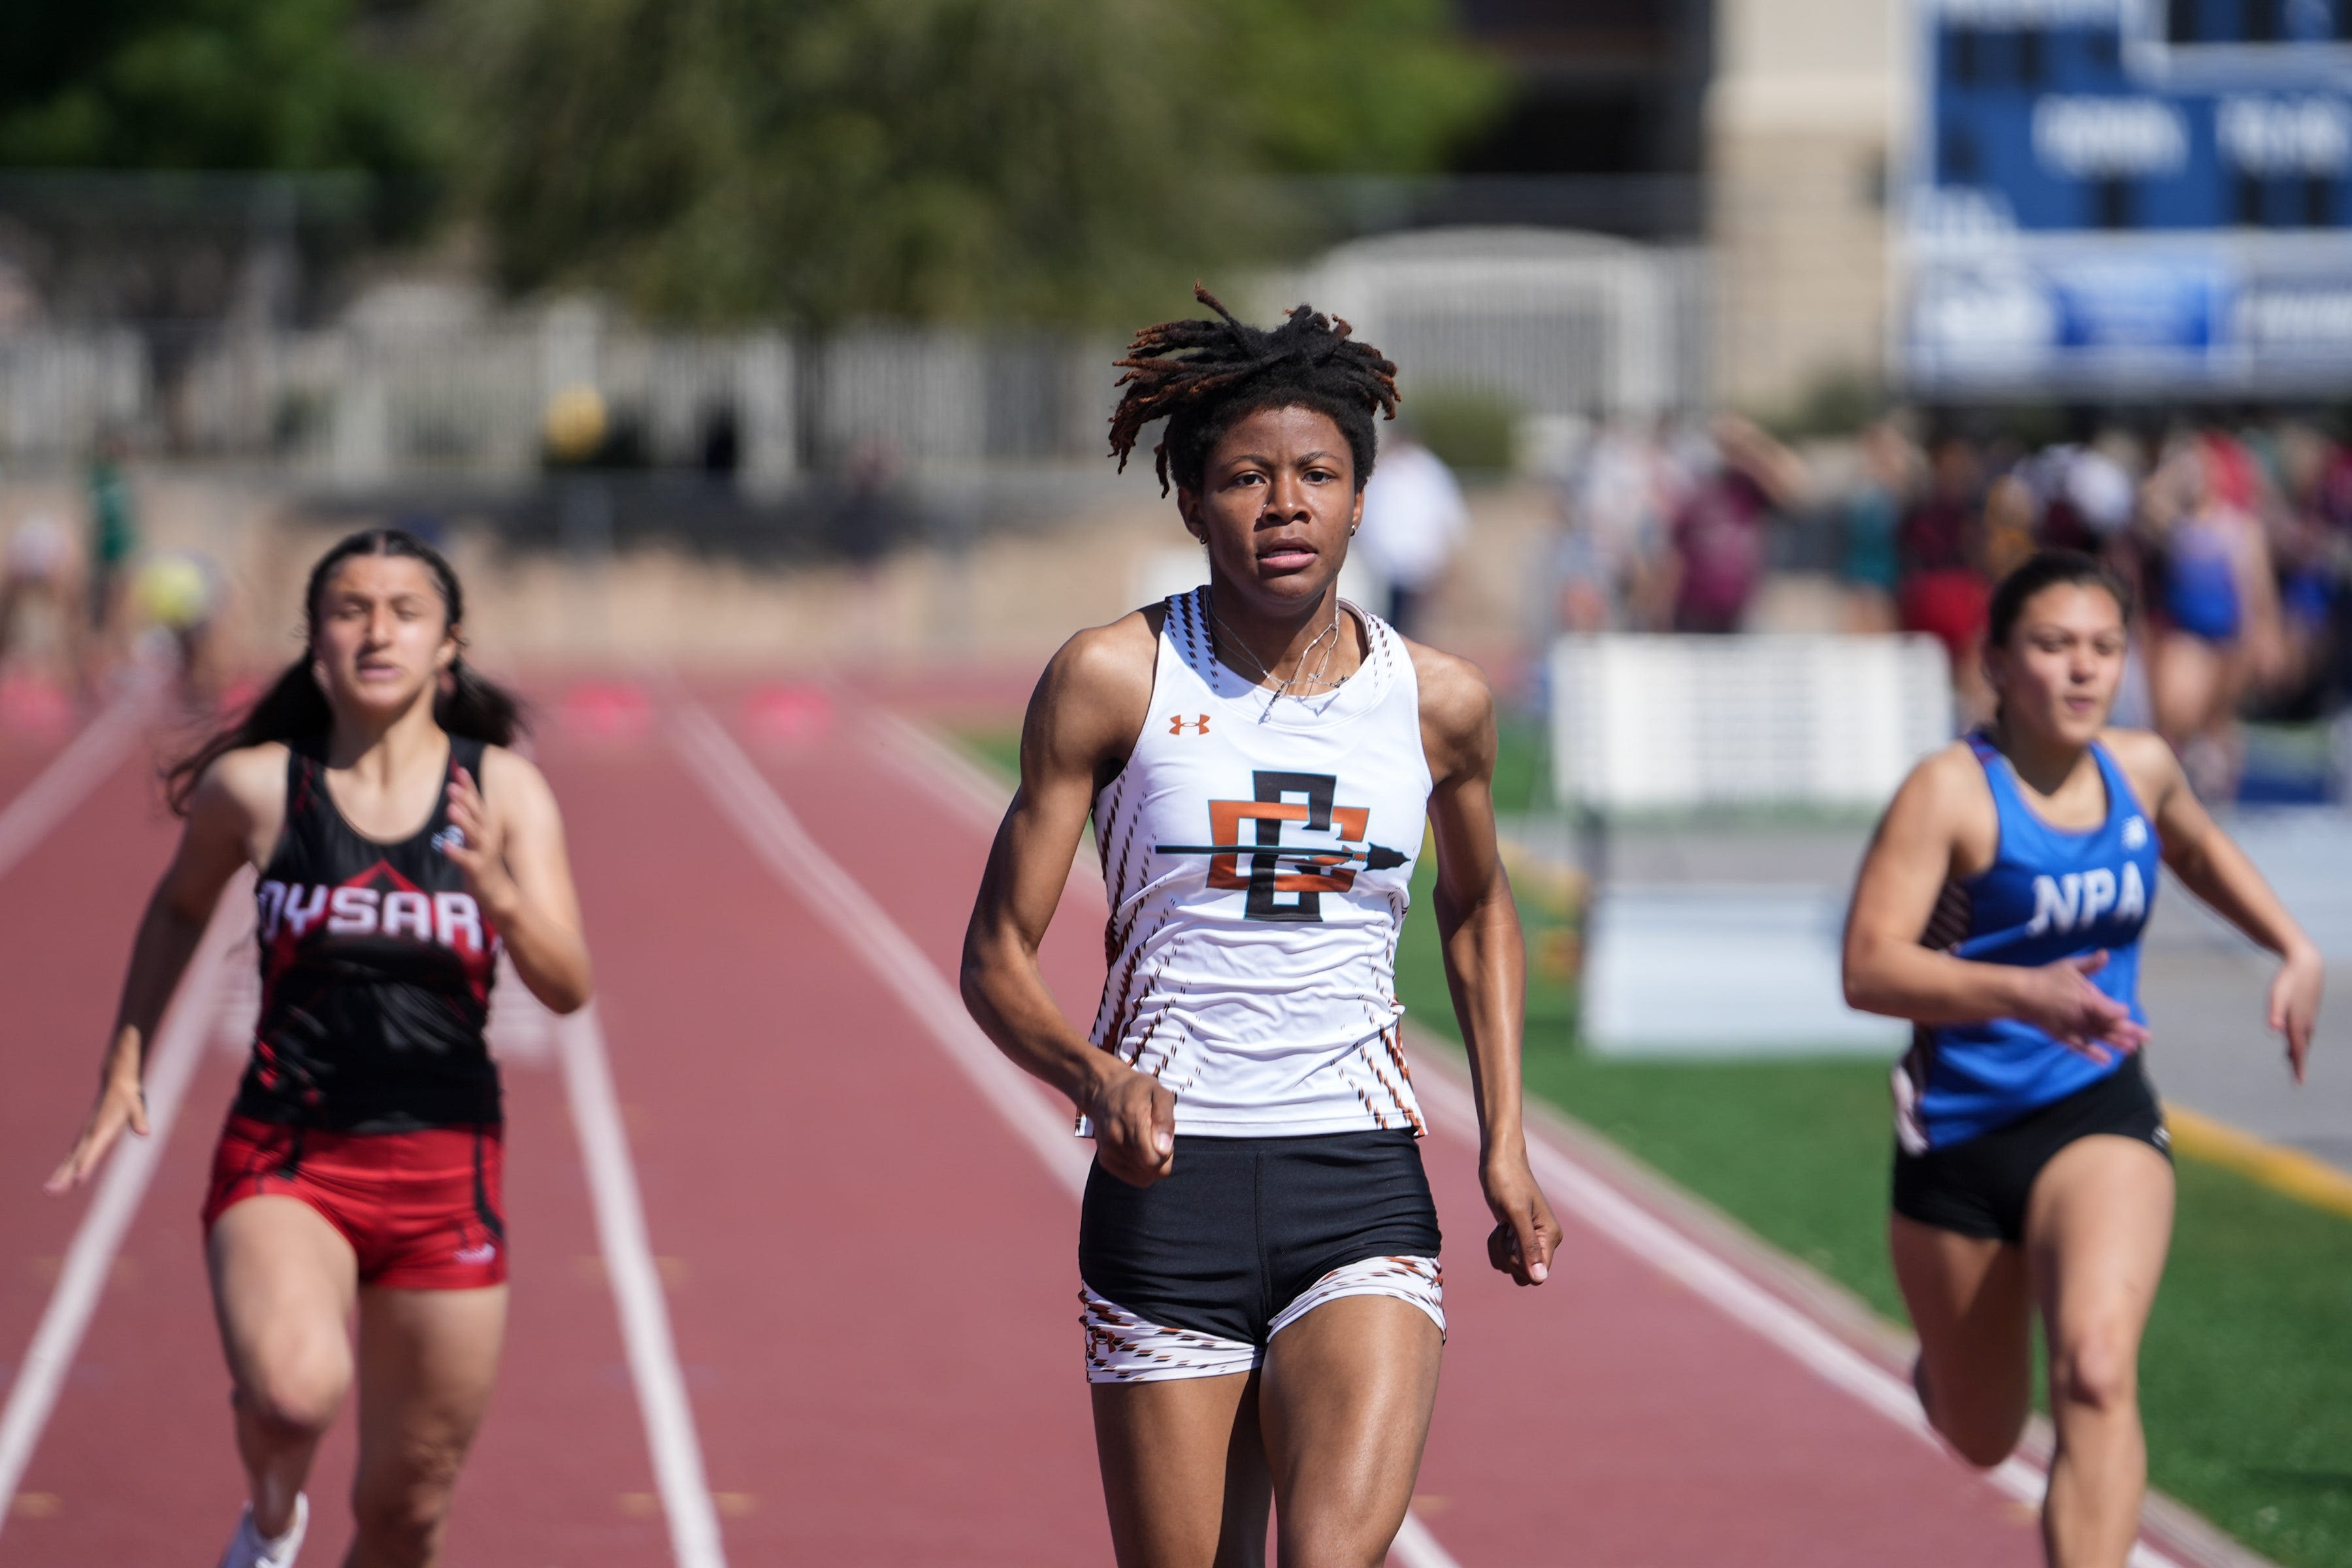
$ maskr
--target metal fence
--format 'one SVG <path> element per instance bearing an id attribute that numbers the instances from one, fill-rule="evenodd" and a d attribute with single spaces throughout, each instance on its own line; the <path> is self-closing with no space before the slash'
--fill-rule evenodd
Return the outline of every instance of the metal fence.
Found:
<path id="1" fill-rule="evenodd" d="M 110 430 L 180 457 L 268 464 L 321 488 L 360 490 L 422 480 L 497 485 L 527 479 L 545 465 L 549 410 L 561 393 L 592 387 L 606 416 L 596 460 L 610 468 L 723 471 L 748 495 L 782 493 L 811 474 L 838 471 L 868 452 L 898 470 L 934 474 L 1097 461 L 1114 392 L 1115 334 L 870 326 L 814 339 L 769 330 L 707 336 L 649 331 L 579 302 L 499 310 L 412 285 L 408 297 L 363 300 L 333 327 L 308 331 L 227 325 L 167 345 L 122 328 L 0 330 L 0 462 L 77 458 Z M 1481 392 L 1518 416 L 1654 414 L 1704 401 L 1705 268 L 1693 252 L 1533 231 L 1437 231 L 1344 246 L 1315 270 L 1271 281 L 1261 296 L 1282 300 L 1291 289 L 1346 315 L 1404 366 L 1406 386 Z"/>

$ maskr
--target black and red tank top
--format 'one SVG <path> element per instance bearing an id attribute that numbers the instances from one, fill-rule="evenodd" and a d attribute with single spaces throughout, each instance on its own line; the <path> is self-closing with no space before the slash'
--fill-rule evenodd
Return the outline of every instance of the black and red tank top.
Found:
<path id="1" fill-rule="evenodd" d="M 325 788 L 322 740 L 289 746 L 285 826 L 256 893 L 262 1002 L 254 1050 L 235 1106 L 238 1116 L 348 1132 L 394 1131 L 436 1126 L 496 1124 L 501 1120 L 500 1084 L 484 1034 L 499 942 L 442 846 L 452 833 L 444 788 L 426 824 L 408 838 L 389 844 L 363 837 L 346 821 Z M 448 769 L 464 767 L 479 782 L 484 742 L 452 736 Z"/>

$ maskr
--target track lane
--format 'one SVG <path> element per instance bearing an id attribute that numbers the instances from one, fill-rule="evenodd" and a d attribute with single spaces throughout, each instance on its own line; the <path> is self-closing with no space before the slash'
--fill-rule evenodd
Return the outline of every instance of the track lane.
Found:
<path id="1" fill-rule="evenodd" d="M 233 1003 L 205 1053 L 0 1537 L 0 1564 L 68 1565 L 207 1559 L 233 1525 L 242 1492 L 196 1224 L 214 1137 L 240 1069 L 252 1004 L 249 942 L 231 954 Z M 580 1163 L 551 1052 L 527 1046 L 509 1062 L 509 1217 L 515 1242 L 513 1312 L 499 1389 L 457 1500 L 448 1561 L 453 1568 L 490 1568 L 539 1561 L 616 1565 L 662 1560 L 660 1522 L 628 1502 L 652 1490 L 644 1444 L 603 1278 Z M 0 1351 L 13 1370 L 44 1308 L 88 1197 L 48 1201 L 37 1189 L 82 1112 L 133 926 L 177 830 L 157 804 L 147 751 L 133 752 L 24 857 L 0 896 L 0 951 L 11 955 L 4 991 L 19 1043 L 9 1096 L 0 1098 L 0 1176 L 20 1201 L 0 1205 Z M 305 1560 L 334 1561 L 347 1542 L 352 1422 L 347 1413 L 323 1447 L 311 1488 L 317 1513 Z"/>
<path id="2" fill-rule="evenodd" d="M 538 752 L 563 803 L 600 958 L 600 1003 L 646 1205 L 731 1562 L 1099 1563 L 1108 1555 L 1078 1373 L 1074 1283 L 1066 1280 L 1067 1198 L 941 1061 L 894 998 L 867 983 L 862 964 L 755 859 L 657 733 L 568 737 L 559 726 Z"/>
<path id="3" fill-rule="evenodd" d="M 1570 1235 L 1560 1284 L 1523 1293 L 1483 1267 L 1486 1214 L 1475 1180 L 1475 1129 L 1439 1123 L 1429 1163 L 1455 1264 L 1448 1290 L 1454 1330 L 1419 1510 L 1447 1550 L 1471 1568 L 1566 1552 L 1596 1562 L 1863 1564 L 1902 1559 L 1927 1538 L 1939 1542 L 1938 1562 L 2023 1565 L 2039 1560 L 2031 1517 L 1926 1445 L 1904 1435 L 1566 1215 Z M 919 789 L 863 728 L 818 744 L 746 746 L 819 842 L 855 871 L 936 963 L 951 965 L 966 910 L 938 892 L 974 886 L 987 839 L 971 817 Z M 1074 1016 L 1088 1016 L 1102 969 L 1098 947 L 1048 941 L 1047 977 Z M 1099 885 L 1076 876 L 1055 931 L 1098 932 L 1103 911 Z"/>

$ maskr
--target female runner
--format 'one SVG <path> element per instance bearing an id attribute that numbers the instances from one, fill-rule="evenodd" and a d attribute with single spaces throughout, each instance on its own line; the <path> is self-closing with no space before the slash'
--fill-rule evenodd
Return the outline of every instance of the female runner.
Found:
<path id="1" fill-rule="evenodd" d="M 1490 694 L 1473 666 L 1412 643 L 1336 593 L 1375 451 L 1374 414 L 1394 410 L 1393 365 L 1305 306 L 1271 331 L 1244 327 L 1201 291 L 1218 318 L 1148 328 L 1132 345 L 1111 440 L 1123 463 L 1146 423 L 1167 417 L 1158 471 L 1207 557 L 1209 584 L 1071 638 L 1043 676 L 1025 721 L 1020 789 L 996 840 L 966 940 L 962 990 L 974 1016 L 1014 1061 L 1068 1095 L 1097 1144 L 1078 1237 L 1086 1355 L 1105 1492 L 1118 1562 L 1129 1568 L 1260 1563 L 1273 1503 L 1285 1565 L 1380 1564 L 1403 1521 L 1433 1405 L 1444 1332 L 1436 1218 L 1415 1142 L 1423 1129 L 1401 1048 L 1392 960 L 1426 822 L 1436 833 L 1436 916 L 1478 1095 L 1491 1262 L 1523 1285 L 1545 1279 L 1560 1233 L 1529 1170 L 1520 1124 L 1521 931 L 1496 847 L 1489 785 L 1496 742 Z M 1063 1018 L 1041 977 L 1036 955 L 1090 816 L 1110 891 L 1109 973 L 1091 1039 Z"/>
<path id="2" fill-rule="evenodd" d="M 2150 1036 L 2136 991 L 2140 942 L 2162 866 L 2282 962 L 2269 994 L 2268 1016 L 2299 1082 L 2322 990 L 2323 960 L 2248 860 L 2199 805 L 2168 746 L 2151 733 L 2105 728 L 2126 660 L 2127 605 L 2123 585 L 2091 557 L 2056 551 L 2032 556 L 2000 584 L 1990 606 L 1986 674 L 2000 700 L 1991 725 L 1922 762 L 1890 805 L 1860 873 L 1844 945 L 1845 992 L 1853 1005 L 1916 1021 L 1915 1044 L 1895 1075 L 1897 1138 L 1890 1241 L 1895 1268 L 1921 1342 L 1915 1377 L 1929 1421 L 1966 1459 L 1990 1468 L 2011 1453 L 2029 1413 L 2030 1313 L 2038 1305 L 2050 1347 L 2049 1397 L 2057 1436 L 2042 1524 L 2048 1562 L 2061 1568 L 2119 1568 L 2137 1539 L 2146 1460 L 2136 1396 L 2138 1345 L 2168 1248 L 2174 1197 L 2167 1133 L 2139 1053 Z"/>
<path id="3" fill-rule="evenodd" d="M 49 1186 L 61 1193 L 91 1175 L 124 1128 L 147 1132 L 141 1081 L 147 1045 L 226 885 L 241 864 L 255 865 L 263 1003 L 253 1054 L 218 1147 L 205 1216 L 214 1301 L 234 1386 L 235 1426 L 251 1496 L 223 1568 L 289 1568 L 309 1518 L 303 1486 L 316 1447 L 355 1376 L 347 1324 L 356 1305 L 360 1436 L 350 1568 L 411 1568 L 437 1561 L 453 1485 L 490 1392 L 506 1313 L 499 1084 L 483 1034 L 496 957 L 502 949 L 534 995 L 560 1013 L 587 1001 L 591 973 L 554 800 L 538 770 L 506 747 L 519 726 L 515 701 L 463 663 L 461 589 L 447 563 L 410 533 L 383 529 L 346 537 L 316 563 L 307 587 L 308 650 L 236 724 L 171 770 L 169 797 L 187 825 L 139 931 L 95 1109 Z"/>

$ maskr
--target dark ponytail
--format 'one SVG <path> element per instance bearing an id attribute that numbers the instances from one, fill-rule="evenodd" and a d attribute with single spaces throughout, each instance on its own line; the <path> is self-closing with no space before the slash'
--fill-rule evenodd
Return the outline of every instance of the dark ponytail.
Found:
<path id="1" fill-rule="evenodd" d="M 2011 571 L 1995 588 L 1988 607 L 1988 647 L 2006 646 L 2028 602 L 2045 590 L 2055 585 L 2071 584 L 2105 591 L 2114 599 L 2124 620 L 2129 622 L 2135 610 L 2130 591 L 2120 576 L 2102 561 L 2084 552 L 2063 549 L 2045 549 L 2037 552 Z"/>
<path id="2" fill-rule="evenodd" d="M 320 597 L 338 565 L 359 556 L 395 556 L 419 560 L 431 574 L 445 605 L 446 626 L 461 626 L 464 611 L 461 584 L 446 560 L 417 536 L 401 529 L 364 530 L 341 539 L 313 565 L 305 588 L 305 653 L 289 666 L 236 722 L 215 732 L 164 772 L 166 799 L 175 815 L 186 816 L 194 791 L 206 770 L 225 752 L 270 742 L 297 742 L 323 737 L 331 728 L 333 711 L 314 676 L 312 654 Z M 444 676 L 433 707 L 436 722 L 447 733 L 508 746 L 526 726 L 522 706 L 515 697 L 467 665 L 461 651 Z"/>

